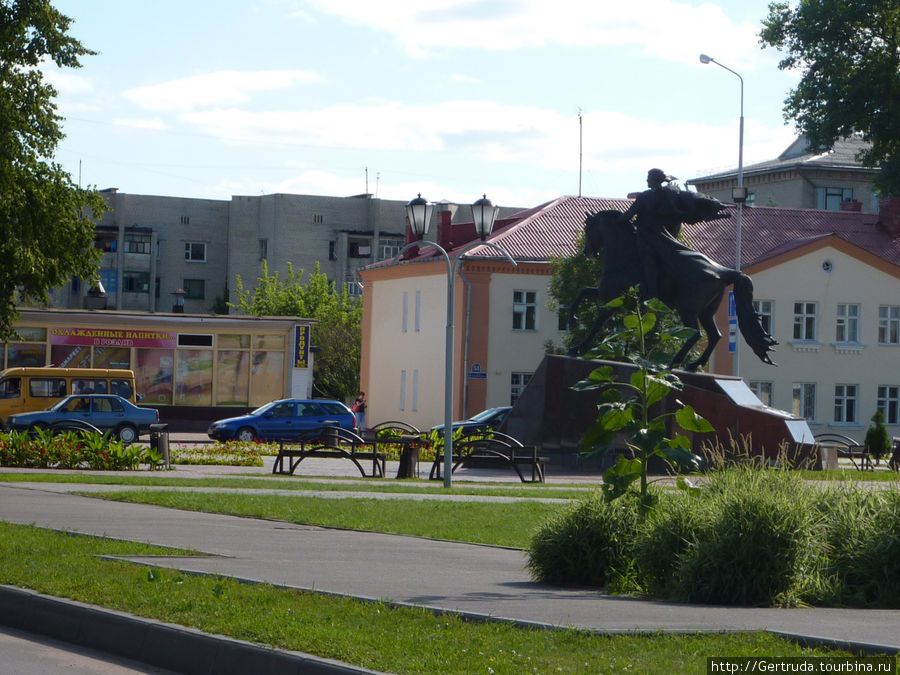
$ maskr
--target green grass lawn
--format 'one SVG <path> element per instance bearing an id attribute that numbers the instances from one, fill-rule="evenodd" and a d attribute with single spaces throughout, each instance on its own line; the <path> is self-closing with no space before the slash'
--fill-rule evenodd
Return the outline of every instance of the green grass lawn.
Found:
<path id="1" fill-rule="evenodd" d="M 848 653 L 819 648 L 806 649 L 790 641 L 762 633 L 716 634 L 671 634 L 599 636 L 579 630 L 523 628 L 504 622 L 470 622 L 455 616 L 278 588 L 263 584 L 245 584 L 232 579 L 182 574 L 176 571 L 148 567 L 100 556 L 172 555 L 174 551 L 150 545 L 60 533 L 33 527 L 0 522 L 0 583 L 29 588 L 45 593 L 279 648 L 301 651 L 373 669 L 396 673 L 585 673 L 618 672 L 651 673 L 707 673 L 707 656 L 836 656 Z"/>

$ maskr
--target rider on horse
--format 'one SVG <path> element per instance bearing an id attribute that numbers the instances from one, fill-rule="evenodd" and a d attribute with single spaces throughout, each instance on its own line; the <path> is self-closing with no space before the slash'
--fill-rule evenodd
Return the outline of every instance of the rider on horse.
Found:
<path id="1" fill-rule="evenodd" d="M 648 171 L 647 182 L 649 189 L 638 194 L 633 203 L 620 217 L 621 223 L 630 223 L 633 218 L 636 227 L 638 250 L 643 272 L 642 294 L 645 299 L 660 297 L 659 279 L 660 273 L 668 267 L 671 254 L 675 250 L 687 248 L 675 239 L 680 231 L 681 223 L 690 216 L 679 204 L 677 198 L 681 192 L 666 185 L 675 179 L 656 167 Z"/>

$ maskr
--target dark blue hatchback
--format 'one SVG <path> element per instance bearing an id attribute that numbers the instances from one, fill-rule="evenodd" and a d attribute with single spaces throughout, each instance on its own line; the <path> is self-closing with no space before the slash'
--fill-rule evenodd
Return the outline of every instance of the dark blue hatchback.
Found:
<path id="1" fill-rule="evenodd" d="M 219 420 L 211 424 L 207 433 L 211 439 L 222 441 L 237 440 L 246 442 L 256 440 L 292 440 L 308 431 L 320 428 L 327 423 L 336 423 L 342 428 L 353 429 L 356 423 L 355 416 L 343 403 L 331 400 L 284 399 L 268 403 L 246 415 Z"/>

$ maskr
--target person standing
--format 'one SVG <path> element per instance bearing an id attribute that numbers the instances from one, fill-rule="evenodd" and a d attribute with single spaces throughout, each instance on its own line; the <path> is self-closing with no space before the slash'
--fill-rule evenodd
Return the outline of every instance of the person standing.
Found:
<path id="1" fill-rule="evenodd" d="M 351 407 L 351 411 L 355 413 L 356 417 L 356 425 L 360 433 L 365 430 L 365 412 L 367 405 L 366 400 L 366 396 L 364 392 L 360 392 L 358 396 Z"/>

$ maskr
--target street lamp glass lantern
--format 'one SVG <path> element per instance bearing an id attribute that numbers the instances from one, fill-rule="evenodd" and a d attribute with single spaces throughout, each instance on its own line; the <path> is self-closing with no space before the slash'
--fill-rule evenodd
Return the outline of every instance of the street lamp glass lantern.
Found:
<path id="1" fill-rule="evenodd" d="M 417 197 L 409 202 L 407 206 L 407 214 L 409 222 L 414 234 L 421 240 L 427 233 L 434 205 L 424 200 L 419 192 Z"/>
<path id="2" fill-rule="evenodd" d="M 483 242 L 491 232 L 499 210 L 499 207 L 495 207 L 487 198 L 485 193 L 483 197 L 472 204 L 473 221 L 475 226 L 476 232 Z"/>

